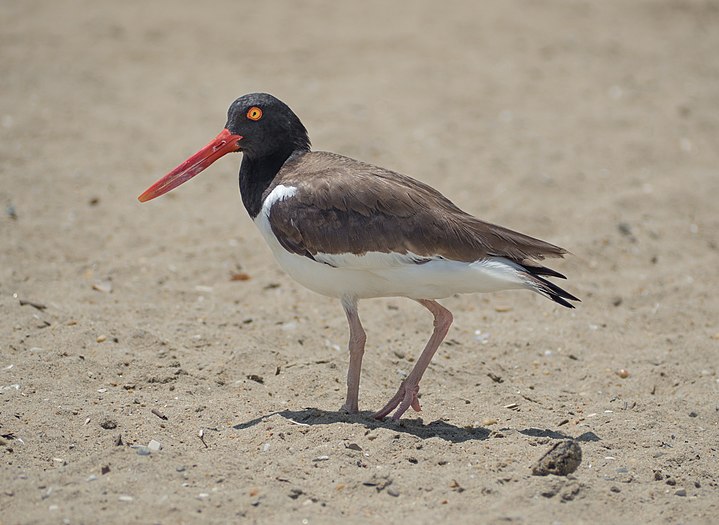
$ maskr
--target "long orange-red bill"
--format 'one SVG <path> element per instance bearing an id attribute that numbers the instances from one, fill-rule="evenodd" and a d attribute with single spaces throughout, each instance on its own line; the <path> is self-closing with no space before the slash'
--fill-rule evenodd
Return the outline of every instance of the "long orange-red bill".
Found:
<path id="1" fill-rule="evenodd" d="M 201 172 L 227 153 L 239 151 L 239 142 L 243 136 L 233 134 L 225 128 L 212 141 L 169 173 L 157 181 L 138 197 L 138 201 L 145 202 L 160 196 L 168 192 L 187 181 Z"/>

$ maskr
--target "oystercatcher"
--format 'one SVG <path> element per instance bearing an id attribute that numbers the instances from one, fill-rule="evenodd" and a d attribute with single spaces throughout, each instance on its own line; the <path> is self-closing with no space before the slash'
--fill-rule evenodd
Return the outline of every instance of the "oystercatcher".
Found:
<path id="1" fill-rule="evenodd" d="M 226 126 L 211 142 L 149 188 L 138 199 L 144 202 L 159 196 L 188 181 L 226 153 L 243 152 L 239 176 L 241 200 L 282 268 L 302 285 L 318 293 L 340 299 L 349 323 L 349 363 L 346 400 L 342 408 L 351 413 L 357 412 L 361 366 L 366 338 L 358 313 L 358 299 L 398 296 L 414 299 L 434 315 L 434 330 L 414 367 L 387 404 L 373 416 L 380 419 L 390 414 L 397 421 L 409 407 L 419 412 L 419 382 L 452 323 L 452 313 L 435 300 L 461 293 L 488 292 L 510 289 L 524 289 L 536 292 L 563 306 L 573 308 L 570 302 L 580 300 L 551 282 L 546 277 L 566 278 L 538 262 L 546 258 L 561 257 L 568 252 L 557 246 L 480 220 L 460 209 L 434 188 L 404 175 L 336 154 L 311 150 L 307 131 L 295 113 L 285 104 L 270 94 L 255 93 L 242 96 L 230 105 Z"/>

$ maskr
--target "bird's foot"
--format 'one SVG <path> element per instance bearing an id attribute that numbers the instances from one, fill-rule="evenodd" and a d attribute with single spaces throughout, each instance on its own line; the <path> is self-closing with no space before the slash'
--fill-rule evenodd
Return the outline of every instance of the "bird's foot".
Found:
<path id="1" fill-rule="evenodd" d="M 392 417 L 395 421 L 399 420 L 404 413 L 410 406 L 417 412 L 421 411 L 421 407 L 418 399 L 419 385 L 408 383 L 406 379 L 400 386 L 397 392 L 383 408 L 372 416 L 380 420 L 385 417 L 397 407 L 398 407 Z"/>
<path id="2" fill-rule="evenodd" d="M 351 414 L 355 414 L 359 412 L 358 403 L 351 403 L 347 402 L 342 405 L 342 406 L 339 411 L 343 413 Z"/>

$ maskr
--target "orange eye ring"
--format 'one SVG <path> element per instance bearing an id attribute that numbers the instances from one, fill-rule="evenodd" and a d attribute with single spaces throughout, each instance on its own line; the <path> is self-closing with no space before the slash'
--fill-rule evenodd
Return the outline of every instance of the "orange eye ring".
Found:
<path id="1" fill-rule="evenodd" d="M 262 118 L 263 114 L 262 110 L 258 107 L 253 106 L 247 111 L 246 116 L 249 120 L 256 121 L 260 120 Z"/>

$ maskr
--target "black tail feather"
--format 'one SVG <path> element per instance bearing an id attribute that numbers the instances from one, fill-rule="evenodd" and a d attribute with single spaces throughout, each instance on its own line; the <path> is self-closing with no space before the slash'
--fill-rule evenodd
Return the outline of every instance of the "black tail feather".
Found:
<path id="1" fill-rule="evenodd" d="M 555 284 L 541 277 L 532 274 L 532 281 L 535 285 L 538 292 L 544 295 L 555 302 L 567 308 L 576 308 L 566 300 L 581 302 L 581 300 L 566 291 Z"/>
<path id="2" fill-rule="evenodd" d="M 537 276 L 546 276 L 559 278 L 566 279 L 566 276 L 562 274 L 547 267 L 541 266 L 537 266 L 525 264 L 520 265 L 532 275 Z"/>

